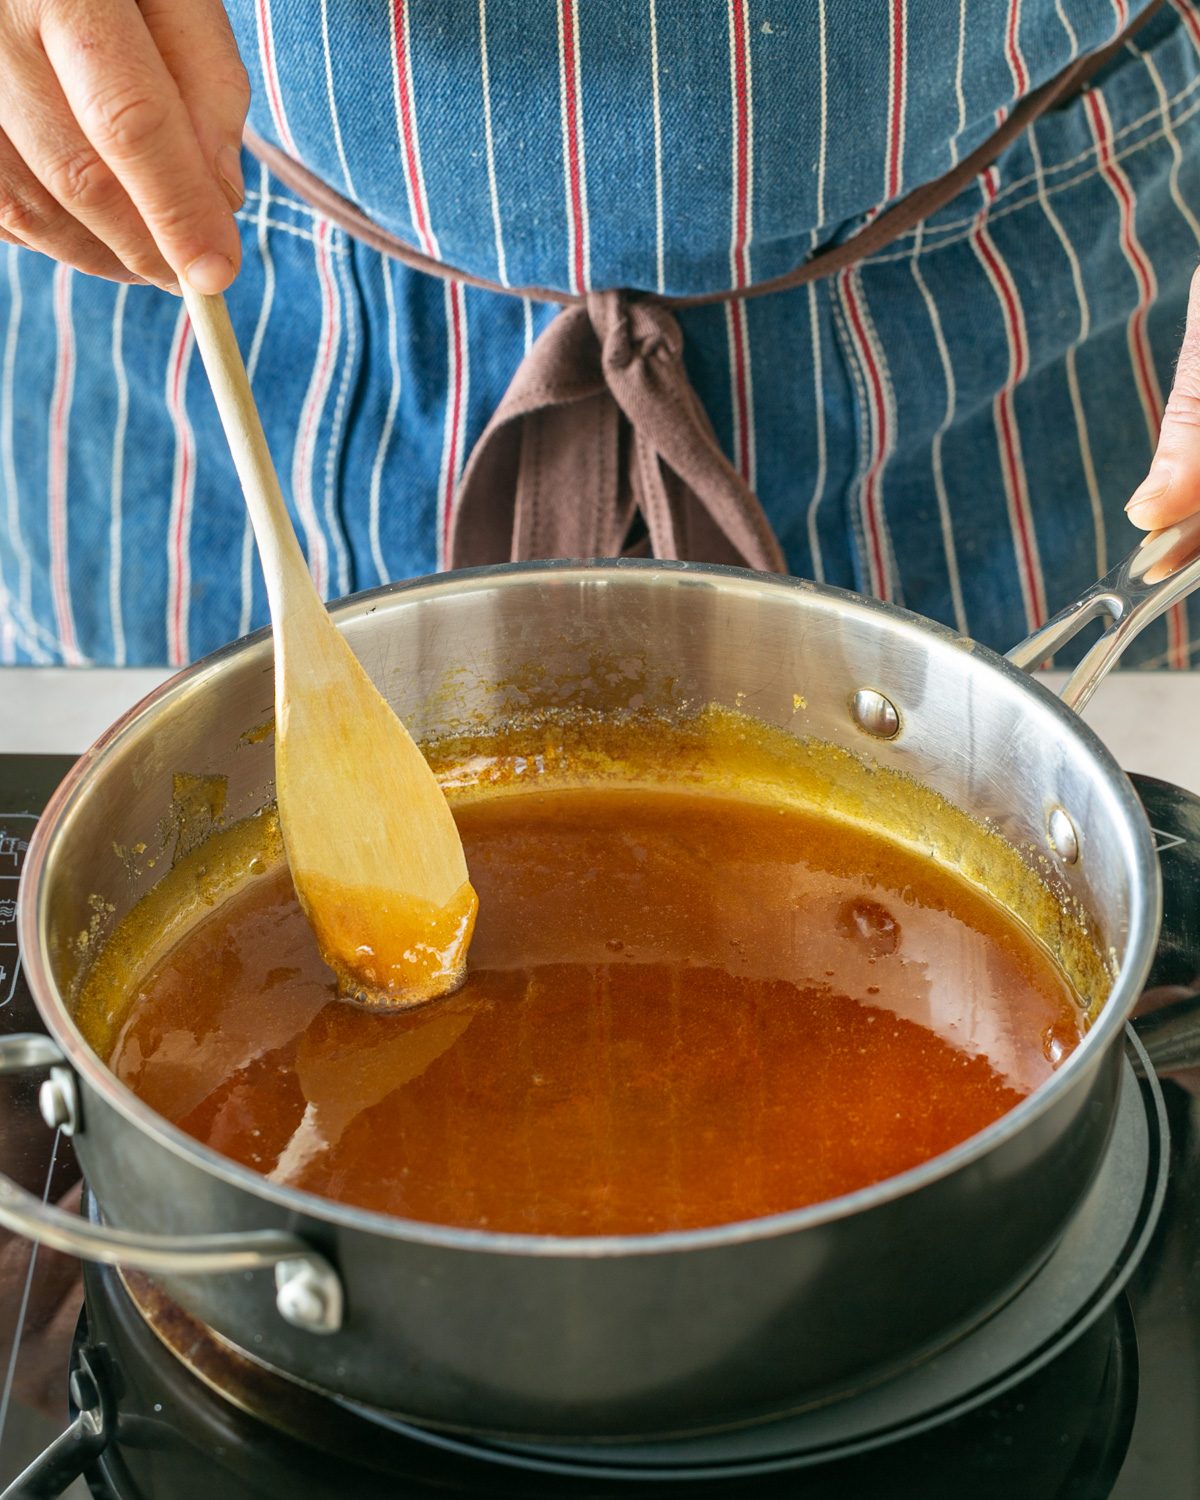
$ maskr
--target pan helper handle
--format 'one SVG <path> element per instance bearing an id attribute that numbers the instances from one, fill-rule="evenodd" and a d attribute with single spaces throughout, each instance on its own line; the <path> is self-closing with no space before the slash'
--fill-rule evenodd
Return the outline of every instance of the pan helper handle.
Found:
<path id="1" fill-rule="evenodd" d="M 1007 653 L 1007 660 L 1027 671 L 1041 665 L 1091 621 L 1107 616 L 1108 625 L 1077 666 L 1061 692 L 1062 702 L 1079 712 L 1131 641 L 1152 621 L 1200 586 L 1200 513 L 1170 527 L 1147 534 L 1124 561 L 1033 634 Z"/>
<path id="2" fill-rule="evenodd" d="M 187 1275 L 275 1269 L 276 1307 L 285 1320 L 312 1333 L 337 1333 L 343 1318 L 342 1284 L 332 1265 L 301 1238 L 282 1231 L 258 1230 L 182 1236 L 143 1233 L 87 1221 L 43 1201 L 0 1173 L 0 1225 L 31 1240 L 85 1260 L 137 1268 L 153 1275 Z M 41 1105 L 47 1124 L 71 1134 L 81 1130 L 74 1077 L 53 1039 L 35 1034 L 15 1034 L 0 1039 L 0 1073 L 50 1067 L 52 1088 L 42 1092 Z"/>

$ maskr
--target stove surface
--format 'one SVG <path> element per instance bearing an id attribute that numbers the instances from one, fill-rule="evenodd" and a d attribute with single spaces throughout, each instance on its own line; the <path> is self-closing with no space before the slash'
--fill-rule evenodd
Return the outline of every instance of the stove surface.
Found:
<path id="1" fill-rule="evenodd" d="M 1164 1209 L 1148 1250 L 1120 1299 L 1061 1356 L 1028 1380 L 967 1417 L 872 1454 L 764 1480 L 663 1479 L 634 1483 L 545 1471 L 531 1476 L 499 1454 L 465 1454 L 426 1435 L 400 1433 L 411 1455 L 402 1480 L 388 1480 L 387 1494 L 544 1495 L 675 1493 L 854 1495 L 860 1500 L 953 1494 L 955 1464 L 989 1480 L 969 1479 L 960 1494 L 997 1494 L 1103 1500 L 1191 1500 L 1200 1493 L 1200 1102 L 1198 1074 L 1164 1077 L 1161 1090 L 1171 1135 Z M 77 1265 L 0 1233 L 0 1486 L 9 1483 L 67 1422 L 67 1369 L 82 1296 Z M 1164 936 L 1150 985 L 1159 1000 L 1186 1004 L 1200 992 L 1200 801 L 1164 783 L 1134 778 L 1157 833 L 1166 897 Z M 42 1029 L 17 967 L 13 919 L 19 865 L 39 810 L 70 763 L 69 756 L 0 756 L 0 1033 Z M 179 1429 L 192 1428 L 198 1455 L 212 1449 L 212 1433 L 283 1464 L 290 1494 L 375 1494 L 306 1457 L 306 1451 L 251 1424 L 214 1397 L 210 1426 L 201 1397 L 167 1362 L 143 1392 L 147 1420 L 163 1421 L 174 1411 Z M 0 1170 L 42 1195 L 58 1199 L 70 1194 L 77 1175 L 66 1138 L 50 1136 L 36 1109 L 38 1074 L 0 1075 Z M 108 1331 L 116 1342 L 125 1309 L 119 1281 L 109 1272 L 89 1277 L 92 1336 Z M 220 1478 L 206 1478 L 199 1459 L 186 1493 L 233 1495 Z M 179 1500 L 185 1491 L 158 1481 L 129 1493 Z M 86 1496 L 79 1482 L 67 1494 Z"/>

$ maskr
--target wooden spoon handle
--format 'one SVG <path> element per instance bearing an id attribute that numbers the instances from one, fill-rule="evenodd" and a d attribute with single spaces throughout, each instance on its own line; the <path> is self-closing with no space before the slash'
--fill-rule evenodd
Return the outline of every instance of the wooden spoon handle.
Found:
<path id="1" fill-rule="evenodd" d="M 320 604 L 283 497 L 223 295 L 201 295 L 182 283 L 183 295 L 249 511 L 263 567 L 272 618 L 281 620 L 283 609 L 308 598 Z"/>

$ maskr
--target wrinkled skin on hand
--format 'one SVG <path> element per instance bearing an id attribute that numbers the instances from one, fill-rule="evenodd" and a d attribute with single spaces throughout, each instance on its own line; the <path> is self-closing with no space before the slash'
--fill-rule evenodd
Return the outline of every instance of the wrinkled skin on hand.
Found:
<path id="1" fill-rule="evenodd" d="M 0 240 L 29 247 L 84 271 L 118 281 L 148 281 L 173 290 L 183 278 L 204 294 L 222 291 L 234 280 L 240 261 L 240 244 L 233 213 L 243 200 L 239 145 L 249 99 L 249 83 L 220 0 L 28 0 L 3 0 L 0 9 Z"/>

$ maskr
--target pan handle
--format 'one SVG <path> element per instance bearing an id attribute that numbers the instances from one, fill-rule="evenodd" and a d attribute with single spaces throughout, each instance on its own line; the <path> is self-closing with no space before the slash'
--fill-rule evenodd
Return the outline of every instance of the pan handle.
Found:
<path id="1" fill-rule="evenodd" d="M 1007 660 L 1028 671 L 1042 664 L 1092 620 L 1106 616 L 1110 622 L 1071 675 L 1061 693 L 1062 702 L 1077 712 L 1082 709 L 1106 674 L 1137 634 L 1149 623 L 1200 586 L 1200 513 L 1175 525 L 1144 536 L 1130 556 L 1039 629 L 1007 653 Z"/>
<path id="2" fill-rule="evenodd" d="M 271 1230 L 177 1236 L 145 1234 L 104 1224 L 93 1224 L 45 1202 L 0 1173 L 0 1225 L 37 1243 L 87 1261 L 126 1266 L 161 1275 L 189 1275 L 252 1271 L 274 1268 L 277 1311 L 290 1324 L 314 1333 L 336 1333 L 343 1321 L 344 1299 L 340 1278 L 331 1264 L 297 1235 Z M 0 1073 L 53 1066 L 58 1092 L 48 1097 L 61 1099 L 64 1089 L 74 1094 L 74 1077 L 64 1065 L 64 1057 L 50 1038 L 35 1034 L 17 1034 L 0 1038 Z M 48 1122 L 68 1129 L 63 1118 L 52 1117 Z"/>

